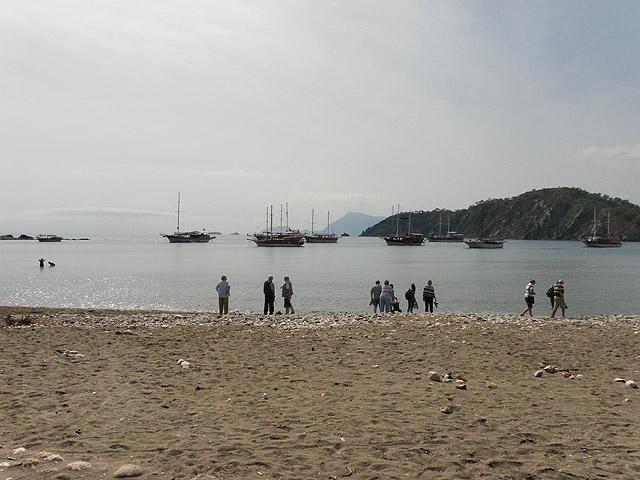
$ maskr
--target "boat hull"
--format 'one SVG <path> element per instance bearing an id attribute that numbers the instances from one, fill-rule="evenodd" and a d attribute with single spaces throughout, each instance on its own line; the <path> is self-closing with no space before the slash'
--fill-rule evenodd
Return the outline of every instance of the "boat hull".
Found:
<path id="1" fill-rule="evenodd" d="M 54 243 L 61 242 L 63 238 L 55 235 L 41 235 L 43 236 L 38 236 L 36 237 L 39 242 Z"/>
<path id="2" fill-rule="evenodd" d="M 588 239 L 583 241 L 583 244 L 588 247 L 595 248 L 612 248 L 621 247 L 622 243 L 621 242 L 613 241 L 601 242 L 603 241 L 595 241 Z"/>
<path id="3" fill-rule="evenodd" d="M 206 243 L 210 241 L 213 237 L 207 234 L 189 235 L 173 234 L 175 235 L 164 235 L 170 243 Z"/>
<path id="4" fill-rule="evenodd" d="M 463 238 L 449 238 L 443 237 L 437 238 L 433 237 L 429 237 L 428 240 L 430 242 L 454 243 L 460 243 L 464 241 Z"/>
<path id="5" fill-rule="evenodd" d="M 496 249 L 503 248 L 504 244 L 502 241 L 498 241 L 494 240 L 492 241 L 474 240 L 470 240 L 465 242 L 469 248 L 482 249 Z"/>
<path id="6" fill-rule="evenodd" d="M 309 243 L 337 243 L 339 237 L 335 236 L 305 236 L 306 242 Z"/>
<path id="7" fill-rule="evenodd" d="M 421 235 L 417 235 L 414 234 L 410 235 L 394 235 L 383 237 L 388 246 L 422 246 L 425 240 L 425 238 Z"/>
<path id="8" fill-rule="evenodd" d="M 305 237 L 298 234 L 288 234 L 284 233 L 281 234 L 254 235 L 250 240 L 260 247 L 302 247 L 305 243 Z"/>

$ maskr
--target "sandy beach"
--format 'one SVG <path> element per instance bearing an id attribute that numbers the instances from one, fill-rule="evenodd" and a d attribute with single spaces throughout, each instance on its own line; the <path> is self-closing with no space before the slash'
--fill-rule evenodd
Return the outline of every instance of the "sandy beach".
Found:
<path id="1" fill-rule="evenodd" d="M 0 479 L 92 479 L 134 476 L 143 479 L 435 479 L 596 479 L 636 479 L 640 477 L 640 392 L 629 379 L 640 383 L 640 315 L 557 319 L 491 315 L 391 315 L 344 314 L 273 316 L 233 314 L 220 320 L 215 314 L 163 312 L 78 310 L 0 307 Z"/>

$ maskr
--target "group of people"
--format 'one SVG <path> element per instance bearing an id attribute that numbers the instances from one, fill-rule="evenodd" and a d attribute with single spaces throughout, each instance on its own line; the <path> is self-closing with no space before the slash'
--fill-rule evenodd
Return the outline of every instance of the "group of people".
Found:
<path id="1" fill-rule="evenodd" d="M 381 313 L 401 312 L 398 299 L 395 294 L 393 285 L 387 279 L 382 283 L 377 279 L 370 291 L 370 303 L 373 307 L 373 312 L 378 314 L 378 308 Z M 550 298 L 551 306 L 550 318 L 554 318 L 559 308 L 564 318 L 567 307 L 564 297 L 564 281 L 560 279 L 547 290 L 546 294 Z M 230 291 L 231 287 L 224 274 L 216 287 L 219 301 L 219 315 L 228 314 Z M 273 281 L 273 276 L 269 276 L 263 285 L 264 301 L 264 314 L 273 314 L 276 295 L 276 287 Z M 438 304 L 432 280 L 428 279 L 422 291 L 422 297 L 425 307 L 425 312 L 433 313 L 434 305 L 437 309 Z M 294 314 L 295 311 L 291 301 L 293 294 L 293 285 L 288 275 L 283 278 L 284 283 L 280 288 L 282 297 L 284 301 L 285 314 Z M 524 316 L 527 312 L 533 317 L 533 306 L 535 302 L 535 279 L 530 279 L 524 291 L 524 296 L 526 307 L 519 316 Z M 407 302 L 407 312 L 412 313 L 419 307 L 416 297 L 416 286 L 413 282 L 405 293 L 405 298 Z"/>
<path id="2" fill-rule="evenodd" d="M 558 309 L 560 309 L 563 317 L 565 317 L 565 313 L 567 306 L 564 297 L 564 281 L 560 279 L 547 290 L 546 295 L 549 297 L 551 305 L 550 318 L 554 318 Z M 535 302 L 535 295 L 534 286 L 536 282 L 534 279 L 530 279 L 524 291 L 524 296 L 526 307 L 520 316 L 524 316 L 528 312 L 531 317 L 533 317 L 532 309 Z"/>
<path id="3" fill-rule="evenodd" d="M 219 304 L 219 316 L 228 314 L 229 300 L 231 287 L 227 280 L 227 276 L 223 275 L 220 282 L 216 285 L 215 289 L 218 294 Z M 273 276 L 269 276 L 265 282 L 263 287 L 264 299 L 264 314 L 273 314 L 276 294 L 276 288 L 273 282 Z M 285 314 L 291 314 L 295 313 L 291 300 L 293 295 L 293 288 L 291 280 L 288 276 L 284 276 L 284 282 L 281 287 L 281 294 L 284 300 Z"/>
<path id="4" fill-rule="evenodd" d="M 370 291 L 370 305 L 372 305 L 374 313 L 378 313 L 378 306 L 380 309 L 380 313 L 393 312 L 401 312 L 399 306 L 399 302 L 395 294 L 393 284 L 390 284 L 389 280 L 384 280 L 383 285 L 380 284 L 380 280 L 376 280 L 375 284 Z M 428 279 L 427 284 L 423 289 L 422 296 L 425 307 L 425 312 L 429 312 L 433 313 L 433 308 L 438 306 L 435 290 L 432 281 Z M 405 298 L 407 301 L 407 313 L 413 313 L 419 306 L 416 297 L 416 286 L 413 282 L 405 294 Z"/>

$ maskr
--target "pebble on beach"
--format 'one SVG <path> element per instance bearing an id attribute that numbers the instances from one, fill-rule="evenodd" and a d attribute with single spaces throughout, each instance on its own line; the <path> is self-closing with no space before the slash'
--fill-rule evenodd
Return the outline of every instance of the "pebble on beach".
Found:
<path id="1" fill-rule="evenodd" d="M 92 465 L 88 462 L 82 461 L 75 461 L 68 464 L 67 464 L 66 468 L 73 471 L 78 471 L 85 470 L 91 468 Z"/>
<path id="2" fill-rule="evenodd" d="M 534 375 L 534 377 L 542 377 L 544 373 L 544 371 L 542 370 L 537 370 Z"/>
<path id="3" fill-rule="evenodd" d="M 430 371 L 428 374 L 428 379 L 435 382 L 440 382 L 442 381 L 440 376 L 437 372 L 433 371 Z"/>
<path id="4" fill-rule="evenodd" d="M 137 477 L 143 475 L 144 471 L 140 466 L 133 464 L 125 464 L 118 469 L 114 474 L 114 478 L 126 478 Z"/>
<path id="5" fill-rule="evenodd" d="M 631 388 L 638 389 L 638 385 L 635 381 L 631 380 L 629 380 L 625 382 L 626 387 Z"/>

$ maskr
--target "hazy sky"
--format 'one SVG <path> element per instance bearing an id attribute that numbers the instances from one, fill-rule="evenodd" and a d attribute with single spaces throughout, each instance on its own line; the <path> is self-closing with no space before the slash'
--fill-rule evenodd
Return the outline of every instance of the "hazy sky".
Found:
<path id="1" fill-rule="evenodd" d="M 252 0 L 204 1 L 126 0 L 2 0 L 0 10 L 0 233 L 154 234 L 174 230 L 177 192 L 182 194 L 184 228 L 248 232 L 264 225 L 265 206 L 289 202 L 292 225 L 308 228 L 312 207 L 324 221 L 328 209 L 335 220 L 350 210 L 386 216 L 397 202 L 404 209 L 463 208 L 481 199 L 508 197 L 539 187 L 572 186 L 640 202 L 640 1 L 550 1 Z"/>

